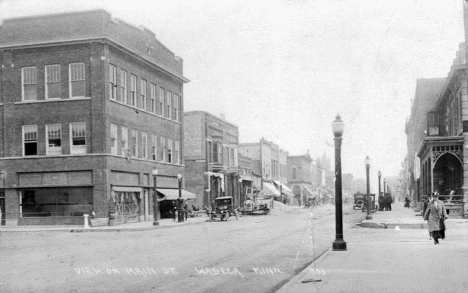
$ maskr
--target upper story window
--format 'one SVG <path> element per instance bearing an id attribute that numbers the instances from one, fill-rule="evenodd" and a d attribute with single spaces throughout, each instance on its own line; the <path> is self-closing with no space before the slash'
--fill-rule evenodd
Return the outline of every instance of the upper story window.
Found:
<path id="1" fill-rule="evenodd" d="M 135 75 L 131 74 L 131 78 L 130 95 L 129 104 L 132 106 L 136 106 L 136 94 L 137 78 Z"/>
<path id="2" fill-rule="evenodd" d="M 150 112 L 157 114 L 156 113 L 156 105 L 157 89 L 156 85 L 152 84 L 151 83 L 150 96 Z"/>
<path id="3" fill-rule="evenodd" d="M 173 140 L 168 138 L 167 141 L 167 162 L 169 163 L 173 163 Z"/>
<path id="4" fill-rule="evenodd" d="M 131 129 L 130 132 L 130 143 L 131 155 L 134 157 L 138 157 L 139 155 L 139 153 L 138 148 L 139 150 L 138 139 L 137 130 L 133 129 Z"/>
<path id="5" fill-rule="evenodd" d="M 141 109 L 146 110 L 147 106 L 146 104 L 147 102 L 147 97 L 146 99 L 147 93 L 147 84 L 146 80 L 142 79 L 141 78 L 140 89 L 140 105 Z"/>
<path id="6" fill-rule="evenodd" d="M 164 117 L 169 118 L 171 118 L 171 107 L 172 95 L 170 91 L 166 91 L 166 108 Z"/>
<path id="7" fill-rule="evenodd" d="M 213 145 L 212 141 L 207 141 L 207 151 L 206 149 L 208 163 L 213 163 Z"/>
<path id="8" fill-rule="evenodd" d="M 121 102 L 126 103 L 127 103 L 127 73 L 125 70 L 121 70 L 120 73 L 120 98 Z"/>
<path id="9" fill-rule="evenodd" d="M 37 100 L 37 70 L 35 66 L 31 67 L 23 67 L 22 70 L 22 95 L 23 101 L 26 101 Z"/>
<path id="10" fill-rule="evenodd" d="M 109 66 L 109 91 L 110 99 L 113 100 L 117 100 L 117 67 L 111 64 Z"/>
<path id="11" fill-rule="evenodd" d="M 165 137 L 160 136 L 159 139 L 159 144 L 158 148 L 159 148 L 158 156 L 158 160 L 164 162 L 166 158 L 166 141 Z"/>
<path id="12" fill-rule="evenodd" d="M 292 167 L 292 179 L 297 179 L 297 168 L 296 167 Z"/>
<path id="13" fill-rule="evenodd" d="M 181 162 L 180 153 L 181 155 L 180 146 L 180 142 L 179 140 L 175 140 L 174 143 L 174 163 L 176 164 L 180 164 Z"/>
<path id="14" fill-rule="evenodd" d="M 429 112 L 427 115 L 427 127 L 428 131 L 427 132 L 429 136 L 436 136 L 440 135 L 439 126 L 440 124 L 439 113 L 435 112 Z"/>
<path id="15" fill-rule="evenodd" d="M 151 144 L 151 159 L 155 161 L 157 160 L 157 137 L 156 135 L 152 135 Z"/>
<path id="16" fill-rule="evenodd" d="M 39 153 L 37 152 L 38 146 L 37 129 L 37 125 L 24 125 L 23 128 L 23 155 L 26 156 L 35 156 Z"/>
<path id="17" fill-rule="evenodd" d="M 61 140 L 62 136 L 61 133 L 61 124 L 49 124 L 47 125 L 46 126 L 46 138 L 47 142 L 46 149 L 46 155 L 61 155 L 62 153 L 62 147 Z"/>
<path id="18" fill-rule="evenodd" d="M 127 156 L 129 153 L 128 134 L 128 128 L 122 126 L 121 129 L 121 155 L 123 156 Z"/>
<path id="19" fill-rule="evenodd" d="M 230 153 L 229 162 L 229 166 L 235 166 L 234 159 L 234 149 L 232 148 L 230 148 Z"/>
<path id="20" fill-rule="evenodd" d="M 46 99 L 57 99 L 61 98 L 61 66 L 59 65 L 47 65 L 48 66 L 45 66 L 46 92 Z"/>
<path id="21" fill-rule="evenodd" d="M 84 122 L 72 122 L 74 123 L 70 123 L 70 153 L 73 154 L 85 154 L 86 152 L 86 123 Z"/>
<path id="22" fill-rule="evenodd" d="M 216 164 L 222 164 L 223 157 L 222 156 L 222 146 L 220 142 L 213 142 L 213 163 Z"/>
<path id="23" fill-rule="evenodd" d="M 85 97 L 85 63 L 81 62 L 83 63 L 72 63 L 69 65 L 70 83 L 70 97 Z"/>
<path id="24" fill-rule="evenodd" d="M 178 121 L 179 121 L 179 96 L 177 94 L 173 94 L 172 105 L 172 119 Z"/>
<path id="25" fill-rule="evenodd" d="M 164 110 L 164 106 L 165 92 L 163 88 L 161 86 L 159 89 L 159 98 L 157 106 L 157 114 L 159 115 L 163 115 Z"/>
<path id="26" fill-rule="evenodd" d="M 229 166 L 229 148 L 227 146 L 223 146 L 223 163 L 225 166 Z"/>
<path id="27" fill-rule="evenodd" d="M 142 146 L 141 150 L 141 156 L 143 159 L 147 159 L 148 155 L 148 138 L 147 133 L 143 132 L 141 133 L 142 143 L 141 141 Z"/>
<path id="28" fill-rule="evenodd" d="M 111 154 L 113 155 L 117 155 L 118 148 L 117 147 L 117 136 L 118 128 L 116 124 L 111 123 L 110 126 L 110 138 Z"/>

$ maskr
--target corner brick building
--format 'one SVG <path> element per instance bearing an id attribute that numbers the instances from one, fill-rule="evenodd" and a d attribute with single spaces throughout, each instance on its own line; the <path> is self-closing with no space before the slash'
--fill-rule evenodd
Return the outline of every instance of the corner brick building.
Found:
<path id="1" fill-rule="evenodd" d="M 152 169 L 159 169 L 158 190 L 167 200 L 172 198 L 178 185 L 177 173 L 184 175 L 183 154 L 183 84 L 189 81 L 183 74 L 183 61 L 159 42 L 151 31 L 130 25 L 101 10 L 10 19 L 5 20 L 0 28 L 0 173 L 0 204 L 5 205 L 5 225 L 83 224 L 83 214 L 95 213 L 100 225 L 107 225 L 110 216 L 115 214 L 117 222 L 153 220 Z"/>

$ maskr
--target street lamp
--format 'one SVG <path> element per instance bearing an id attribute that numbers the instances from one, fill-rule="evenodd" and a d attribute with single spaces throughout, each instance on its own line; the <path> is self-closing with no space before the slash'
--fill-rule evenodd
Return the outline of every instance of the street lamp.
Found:
<path id="1" fill-rule="evenodd" d="M 159 224 L 159 204 L 157 200 L 157 179 L 158 171 L 155 167 L 152 171 L 154 185 L 153 183 L 153 213 L 154 217 L 153 226 L 158 226 Z"/>
<path id="2" fill-rule="evenodd" d="M 379 169 L 378 174 L 378 198 L 380 198 L 381 194 L 381 173 Z M 380 207 L 381 202 L 379 202 L 379 211 L 383 210 L 382 209 L 381 205 Z"/>
<path id="3" fill-rule="evenodd" d="M 367 211 L 366 220 L 372 220 L 372 216 L 370 214 L 370 183 L 369 176 L 370 162 L 370 158 L 367 156 L 365 160 L 366 169 L 367 187 Z"/>
<path id="4" fill-rule="evenodd" d="M 336 234 L 336 238 L 333 244 L 333 251 L 347 251 L 346 243 L 343 238 L 343 226 L 342 203 L 342 184 L 341 161 L 341 152 L 342 136 L 344 132 L 344 124 L 339 115 L 338 114 L 332 124 L 332 128 L 334 136 L 335 152 L 335 202 Z"/>
<path id="5" fill-rule="evenodd" d="M 182 180 L 181 182 L 182 176 L 183 175 L 179 174 L 177 175 L 178 183 L 178 190 L 179 194 L 178 203 L 178 222 L 184 222 L 184 216 L 182 212 L 182 195 L 181 186 Z"/>
<path id="6" fill-rule="evenodd" d="M 383 182 L 383 189 L 384 195 L 385 197 L 386 189 L 386 181 L 384 177 Z"/>

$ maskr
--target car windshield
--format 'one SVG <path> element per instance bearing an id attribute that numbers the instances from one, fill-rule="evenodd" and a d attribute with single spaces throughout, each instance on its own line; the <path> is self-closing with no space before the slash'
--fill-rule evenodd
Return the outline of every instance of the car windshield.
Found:
<path id="1" fill-rule="evenodd" d="M 231 204 L 231 199 L 220 199 L 222 200 L 217 200 L 217 204 L 220 205 L 226 205 Z"/>

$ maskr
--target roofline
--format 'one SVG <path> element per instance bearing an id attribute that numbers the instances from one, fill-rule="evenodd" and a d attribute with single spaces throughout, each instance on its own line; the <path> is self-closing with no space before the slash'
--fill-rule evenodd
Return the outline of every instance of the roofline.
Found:
<path id="1" fill-rule="evenodd" d="M 445 81 L 440 93 L 439 92 L 439 97 L 437 100 L 436 107 L 438 107 L 443 99 L 445 95 L 445 91 L 446 92 L 449 85 L 456 72 L 467 69 L 466 68 L 467 64 L 454 64 L 452 66 L 448 76 Z"/>
<path id="2" fill-rule="evenodd" d="M 184 113 L 184 117 L 186 115 L 192 115 L 201 114 L 208 115 L 226 123 L 234 127 L 239 128 L 239 126 L 233 123 L 223 119 L 209 112 L 201 110 L 196 110 L 192 111 L 189 111 Z"/>
<path id="3" fill-rule="evenodd" d="M 1 19 L 3 22 L 8 21 L 20 21 L 24 20 L 37 19 L 53 17 L 64 16 L 71 15 L 88 13 L 93 12 L 100 12 L 106 14 L 111 17 L 113 16 L 106 10 L 101 8 L 96 8 L 98 9 L 77 10 L 73 11 L 61 12 L 52 13 L 40 14 L 36 14 L 28 16 L 24 16 L 5 18 Z"/>
<path id="4" fill-rule="evenodd" d="M 122 49 L 140 58 L 145 62 L 155 66 L 160 70 L 172 77 L 173 77 L 185 83 L 191 82 L 190 80 L 182 75 L 173 71 L 165 66 L 146 57 L 125 46 L 106 36 L 99 36 L 97 37 L 92 37 L 73 39 L 50 41 L 39 42 L 20 44 L 14 44 L 10 45 L 0 46 L 0 50 L 10 50 L 30 48 L 41 47 L 50 47 L 60 45 L 66 45 L 87 43 L 95 41 L 106 42 L 106 41 L 113 45 Z"/>

